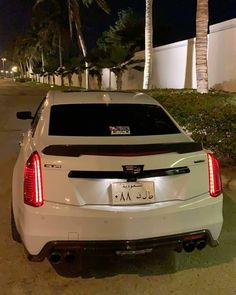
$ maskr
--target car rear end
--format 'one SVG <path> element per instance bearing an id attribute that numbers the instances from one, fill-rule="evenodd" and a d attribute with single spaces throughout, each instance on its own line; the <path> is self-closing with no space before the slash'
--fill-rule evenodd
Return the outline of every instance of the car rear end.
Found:
<path id="1" fill-rule="evenodd" d="M 202 149 L 200 145 L 192 141 L 157 103 L 146 95 L 118 94 L 109 93 L 77 99 L 76 95 L 66 100 L 52 98 L 43 114 L 44 118 L 37 128 L 34 138 L 36 149 L 29 158 L 26 164 L 24 180 L 24 218 L 21 222 L 23 240 L 31 260 L 42 260 L 46 255 L 57 261 L 66 253 L 73 251 L 112 253 L 122 255 L 148 252 L 161 245 L 168 245 L 177 250 L 185 249 L 190 252 L 196 247 L 201 250 L 207 243 L 215 247 L 222 227 L 222 198 L 218 162 L 212 154 Z M 47 127 L 45 121 L 49 122 Z"/>

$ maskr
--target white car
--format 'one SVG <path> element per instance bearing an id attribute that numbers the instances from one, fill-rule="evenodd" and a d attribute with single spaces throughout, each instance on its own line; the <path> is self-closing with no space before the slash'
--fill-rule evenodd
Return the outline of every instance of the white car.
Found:
<path id="1" fill-rule="evenodd" d="M 99 253 L 121 255 L 137 254 L 149 252 L 160 246 L 169 246 L 178 251 L 185 250 L 191 253 L 195 248 L 202 249 L 207 245 L 217 246 L 223 222 L 222 211 L 222 189 L 218 162 L 212 153 L 202 149 L 201 144 L 194 142 L 180 127 L 156 100 L 143 93 L 113 92 L 90 92 L 50 91 L 40 105 L 34 116 L 29 112 L 17 112 L 18 119 L 32 119 L 30 127 L 24 136 L 18 158 L 14 168 L 13 179 L 12 210 L 12 235 L 14 240 L 22 242 L 31 261 L 40 261 L 47 257 L 52 263 L 71 262 L 85 253 Z"/>

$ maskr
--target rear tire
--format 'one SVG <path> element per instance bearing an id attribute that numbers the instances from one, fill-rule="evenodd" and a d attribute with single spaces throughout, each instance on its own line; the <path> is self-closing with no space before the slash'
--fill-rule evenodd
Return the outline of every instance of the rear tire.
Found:
<path id="1" fill-rule="evenodd" d="M 12 206 L 11 209 L 11 229 L 12 239 L 15 241 L 19 243 L 21 243 L 22 239 L 21 241 L 21 237 L 17 229 L 16 225 L 13 211 Z"/>

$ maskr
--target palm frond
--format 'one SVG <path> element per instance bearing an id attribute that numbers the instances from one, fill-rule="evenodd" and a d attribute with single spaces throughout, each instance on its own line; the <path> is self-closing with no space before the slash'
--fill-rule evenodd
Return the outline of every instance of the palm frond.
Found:
<path id="1" fill-rule="evenodd" d="M 106 1 L 104 0 L 96 0 L 97 5 L 108 14 L 110 13 L 110 9 Z"/>
<path id="2" fill-rule="evenodd" d="M 108 14 L 110 13 L 110 9 L 107 3 L 107 1 L 103 0 L 95 0 L 96 4 L 105 12 Z M 88 7 L 95 1 L 93 0 L 82 0 L 83 4 Z"/>
<path id="3" fill-rule="evenodd" d="M 73 33 L 73 17 L 71 4 L 71 0 L 68 0 L 68 13 L 69 25 L 70 35 L 72 39 Z"/>
<path id="4" fill-rule="evenodd" d="M 142 70 L 143 72 L 144 68 L 145 67 L 141 66 L 135 65 L 137 66 L 134 66 L 131 68 L 141 72 Z"/>
<path id="5" fill-rule="evenodd" d="M 33 5 L 33 9 L 34 9 L 40 4 L 44 2 L 46 0 L 36 0 L 35 4 Z"/>

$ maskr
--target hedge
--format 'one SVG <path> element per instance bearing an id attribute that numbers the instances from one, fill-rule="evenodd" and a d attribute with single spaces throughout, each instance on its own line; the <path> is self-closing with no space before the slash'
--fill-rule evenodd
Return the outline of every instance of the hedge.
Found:
<path id="1" fill-rule="evenodd" d="M 15 78 L 15 81 L 18 82 L 23 83 L 32 81 L 32 79 L 28 78 Z"/>
<path id="2" fill-rule="evenodd" d="M 173 90 L 167 89 L 165 90 L 155 90 L 149 91 L 149 94 L 159 101 L 169 112 L 182 127 L 188 132 L 190 132 L 192 137 L 195 141 L 202 142 L 204 147 L 211 150 L 224 162 L 234 164 L 236 163 L 236 93 L 211 91 L 207 94 L 200 94 L 192 90 Z"/>

